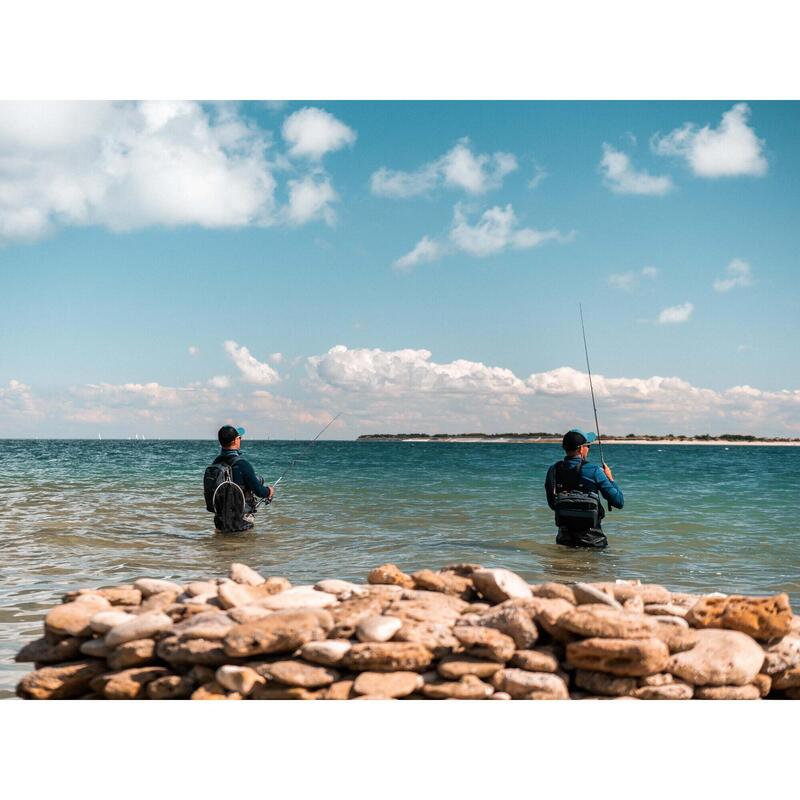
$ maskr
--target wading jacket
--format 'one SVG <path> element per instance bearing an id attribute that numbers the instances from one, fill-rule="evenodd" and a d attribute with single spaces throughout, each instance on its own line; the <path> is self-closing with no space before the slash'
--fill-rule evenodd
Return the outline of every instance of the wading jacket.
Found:
<path id="1" fill-rule="evenodd" d="M 609 480 L 599 465 L 584 461 L 578 456 L 563 458 L 571 469 L 577 469 L 582 463 L 581 478 L 579 485 L 580 490 L 588 493 L 601 494 L 611 506 L 622 510 L 624 503 L 623 493 L 615 482 Z M 544 486 L 549 507 L 554 510 L 555 494 L 555 463 L 548 469 Z"/>

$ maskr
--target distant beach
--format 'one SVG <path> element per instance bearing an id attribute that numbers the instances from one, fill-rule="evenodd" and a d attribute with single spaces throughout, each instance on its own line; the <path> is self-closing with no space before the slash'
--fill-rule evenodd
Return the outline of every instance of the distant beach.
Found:
<path id="1" fill-rule="evenodd" d="M 767 439 L 735 440 L 716 438 L 644 438 L 603 438 L 602 443 L 608 445 L 648 445 L 669 446 L 688 445 L 711 446 L 770 446 L 791 447 L 800 446 L 800 440 L 773 440 Z M 489 436 L 484 437 L 459 435 L 449 436 L 422 436 L 368 435 L 359 437 L 358 441 L 393 441 L 417 443 L 439 442 L 452 443 L 513 443 L 536 444 L 561 444 L 561 437 L 542 438 Z"/>

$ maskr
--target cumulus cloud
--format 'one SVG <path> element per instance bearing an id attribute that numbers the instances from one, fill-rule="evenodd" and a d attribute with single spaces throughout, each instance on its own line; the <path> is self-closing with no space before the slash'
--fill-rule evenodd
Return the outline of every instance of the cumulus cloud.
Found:
<path id="1" fill-rule="evenodd" d="M 231 381 L 228 376 L 220 375 L 222 376 L 213 376 L 208 382 L 209 386 L 219 389 L 224 389 L 230 387 Z"/>
<path id="2" fill-rule="evenodd" d="M 397 269 L 403 271 L 407 271 L 420 263 L 435 261 L 443 254 L 444 250 L 443 246 L 439 243 L 425 235 L 410 252 L 395 261 L 393 266 Z"/>
<path id="3" fill-rule="evenodd" d="M 651 266 L 647 266 L 639 271 L 630 270 L 622 273 L 614 273 L 608 276 L 608 283 L 615 288 L 627 291 L 633 291 L 639 284 L 642 277 L 650 280 L 655 279 L 658 275 L 658 268 Z"/>
<path id="4" fill-rule="evenodd" d="M 657 320 L 658 324 L 673 324 L 687 322 L 695 308 L 691 302 L 686 303 L 681 304 L 663 309 L 660 313 Z"/>
<path id="5" fill-rule="evenodd" d="M 34 395 L 30 386 L 16 379 L 10 379 L 6 386 L 0 386 L 0 414 L 7 415 L 18 415 L 39 416 L 43 413 L 39 400 Z"/>
<path id="6" fill-rule="evenodd" d="M 655 176 L 645 171 L 638 171 L 634 169 L 628 155 L 616 149 L 604 142 L 603 147 L 603 155 L 599 167 L 601 172 L 604 176 L 604 183 L 611 191 L 621 194 L 654 195 L 664 195 L 674 187 L 670 176 Z"/>
<path id="7" fill-rule="evenodd" d="M 190 356 L 194 356 L 198 355 L 200 351 L 199 347 L 198 347 L 194 345 L 190 345 L 188 348 L 188 352 Z"/>
<path id="8" fill-rule="evenodd" d="M 282 133 L 284 140 L 290 145 L 289 154 L 294 157 L 302 157 L 317 161 L 326 154 L 354 144 L 357 137 L 356 132 L 325 110 L 312 107 L 306 107 L 290 115 L 283 124 Z"/>
<path id="9" fill-rule="evenodd" d="M 316 219 L 322 219 L 329 225 L 333 225 L 335 221 L 335 213 L 331 205 L 338 200 L 338 196 L 332 185 L 328 176 L 320 173 L 315 173 L 296 180 L 288 181 L 289 193 L 289 202 L 286 213 L 290 222 L 296 225 L 301 225 Z"/>
<path id="10" fill-rule="evenodd" d="M 656 134 L 651 141 L 652 148 L 658 155 L 677 156 L 685 159 L 694 174 L 700 177 L 711 178 L 742 176 L 762 177 L 769 167 L 763 152 L 766 141 L 758 138 L 754 130 L 748 124 L 751 111 L 747 104 L 739 103 L 723 114 L 718 128 L 706 126 L 699 128 L 696 124 L 689 122 L 665 135 Z"/>
<path id="11" fill-rule="evenodd" d="M 716 279 L 713 284 L 714 290 L 721 293 L 727 292 L 735 288 L 748 287 L 753 283 L 751 266 L 748 263 L 740 259 L 735 259 L 730 262 L 726 268 L 724 276 Z"/>
<path id="12" fill-rule="evenodd" d="M 373 193 L 380 196 L 404 198 L 427 193 L 441 186 L 462 190 L 470 194 L 477 195 L 500 187 L 505 176 L 518 168 L 517 158 L 512 154 L 498 151 L 492 154 L 477 154 L 472 151 L 469 139 L 465 137 L 458 141 L 454 147 L 442 156 L 411 172 L 397 171 L 382 167 L 371 175 L 370 184 Z"/>
<path id="13" fill-rule="evenodd" d="M 268 364 L 258 361 L 250 352 L 248 348 L 232 340 L 227 340 L 224 344 L 224 348 L 246 382 L 261 385 L 268 385 L 278 382 L 280 378 L 279 374 Z"/>
<path id="14" fill-rule="evenodd" d="M 100 225 L 119 232 L 154 225 L 174 226 L 191 225 L 215 228 L 273 224 L 275 180 L 265 154 L 270 146 L 269 137 L 225 105 L 207 109 L 194 102 L 144 102 L 140 103 L 0 103 L 0 240 L 33 240 L 62 225 Z"/>
<path id="15" fill-rule="evenodd" d="M 279 352 L 274 352 L 268 356 L 270 363 L 277 365 L 281 364 L 283 362 L 284 358 L 283 354 Z"/>

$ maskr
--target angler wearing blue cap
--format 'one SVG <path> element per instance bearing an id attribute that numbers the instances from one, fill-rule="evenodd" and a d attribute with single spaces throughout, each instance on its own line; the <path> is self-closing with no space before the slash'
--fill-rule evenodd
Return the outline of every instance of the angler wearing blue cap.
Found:
<path id="1" fill-rule="evenodd" d="M 614 481 L 611 469 L 604 462 L 601 466 L 587 462 L 590 446 L 596 437 L 595 433 L 573 428 L 564 435 L 562 442 L 565 458 L 549 467 L 545 482 L 545 488 L 548 505 L 555 513 L 555 523 L 558 528 L 556 543 L 571 547 L 605 548 L 608 542 L 601 528 L 601 521 L 605 514 L 600 499 L 600 495 L 607 500 L 609 507 L 623 508 L 624 500 L 623 493 Z"/>
<path id="2" fill-rule="evenodd" d="M 253 466 L 241 454 L 241 438 L 245 433 L 244 428 L 225 425 L 218 431 L 218 440 L 222 449 L 220 454 L 206 470 L 204 477 L 204 492 L 207 510 L 215 514 L 214 520 L 216 529 L 225 532 L 237 532 L 252 529 L 258 503 L 254 500 L 256 495 L 270 503 L 274 494 L 274 489 L 265 483 L 263 479 L 256 476 Z"/>

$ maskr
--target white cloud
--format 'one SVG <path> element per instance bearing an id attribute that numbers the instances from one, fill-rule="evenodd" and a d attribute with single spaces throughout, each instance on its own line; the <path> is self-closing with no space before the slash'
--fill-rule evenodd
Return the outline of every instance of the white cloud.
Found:
<path id="1" fill-rule="evenodd" d="M 700 128 L 695 124 L 689 122 L 665 135 L 656 134 L 651 141 L 653 151 L 661 155 L 684 157 L 695 175 L 707 178 L 742 176 L 760 177 L 766 174 L 769 165 L 763 153 L 765 143 L 748 124 L 750 109 L 746 103 L 738 103 L 722 115 L 721 121 L 717 129 L 706 126 Z"/>
<path id="2" fill-rule="evenodd" d="M 212 388 L 223 389 L 230 387 L 231 381 L 228 376 L 220 375 L 222 376 L 214 376 L 210 379 L 209 379 L 208 383 Z"/>
<path id="3" fill-rule="evenodd" d="M 226 340 L 224 346 L 226 351 L 235 365 L 240 371 L 246 382 L 261 385 L 268 385 L 278 382 L 280 378 L 279 374 L 269 365 L 259 361 L 252 355 L 247 347 L 238 344 L 232 340 Z"/>
<path id="4" fill-rule="evenodd" d="M 658 276 L 659 272 L 657 268 L 652 266 L 647 266 L 639 271 L 630 270 L 622 273 L 614 273 L 608 276 L 608 280 L 609 284 L 614 287 L 626 291 L 631 291 L 638 286 L 641 278 L 654 279 Z"/>
<path id="5" fill-rule="evenodd" d="M 198 355 L 200 351 L 199 347 L 198 347 L 194 345 L 190 345 L 188 348 L 188 352 L 190 356 L 194 356 Z"/>
<path id="6" fill-rule="evenodd" d="M 281 364 L 283 362 L 284 358 L 283 354 L 279 352 L 274 352 L 268 356 L 270 363 L 277 365 Z"/>
<path id="7" fill-rule="evenodd" d="M 542 181 L 548 176 L 548 172 L 542 168 L 536 165 L 535 170 L 533 177 L 529 180 L 528 184 L 528 188 L 533 189 L 537 188 Z"/>
<path id="8" fill-rule="evenodd" d="M 503 208 L 496 206 L 485 211 L 474 225 L 469 224 L 462 207 L 459 203 L 455 208 L 453 226 L 450 232 L 450 239 L 457 249 L 470 255 L 481 257 L 494 254 L 509 248 L 518 249 L 530 249 L 551 240 L 566 241 L 571 237 L 553 229 L 544 231 L 519 227 L 517 219 L 510 203 Z"/>
<path id="9" fill-rule="evenodd" d="M 16 379 L 10 379 L 7 386 L 0 386 L 0 415 L 23 416 L 32 416 L 37 417 L 42 414 L 42 408 L 39 401 L 34 395 L 30 386 Z"/>
<path id="10" fill-rule="evenodd" d="M 333 187 L 327 175 L 317 173 L 304 176 L 302 179 L 288 181 L 289 193 L 289 204 L 286 212 L 289 220 L 292 224 L 301 225 L 315 219 L 321 218 L 329 225 L 333 225 L 335 221 L 335 213 L 331 205 L 338 200 L 338 196 Z"/>
<path id="11" fill-rule="evenodd" d="M 688 321 L 694 309 L 694 305 L 690 302 L 666 308 L 661 311 L 657 320 L 659 324 L 669 324 L 682 323 Z"/>
<path id="12" fill-rule="evenodd" d="M 715 291 L 723 293 L 729 291 L 734 288 L 747 287 L 753 283 L 751 266 L 748 263 L 740 259 L 735 259 L 730 262 L 726 268 L 724 277 L 717 278 L 712 285 Z"/>
<path id="13" fill-rule="evenodd" d="M 146 102 L 138 103 L 0 103 L 0 240 L 35 239 L 62 225 L 100 225 L 119 232 L 154 225 L 197 225 L 214 228 L 272 224 L 273 220 L 275 180 L 265 154 L 270 144 L 268 136 L 224 104 L 209 110 L 194 102 Z"/>
<path id="14" fill-rule="evenodd" d="M 651 195 L 664 195 L 672 189 L 673 185 L 669 176 L 654 176 L 645 171 L 637 171 L 632 167 L 629 156 L 624 153 L 614 149 L 611 145 L 603 143 L 603 156 L 600 163 L 600 169 L 604 176 L 604 184 L 615 193 L 626 194 Z"/>
<path id="15" fill-rule="evenodd" d="M 312 107 L 306 107 L 290 115 L 283 124 L 282 133 L 284 139 L 290 146 L 289 155 L 295 157 L 303 157 L 318 161 L 326 154 L 354 144 L 357 137 L 354 131 L 327 111 Z"/>
<path id="16" fill-rule="evenodd" d="M 498 151 L 492 154 L 476 154 L 471 150 L 468 137 L 464 137 L 458 141 L 454 147 L 442 156 L 412 172 L 396 171 L 383 167 L 372 174 L 370 181 L 371 189 L 374 194 L 389 197 L 409 197 L 427 193 L 440 186 L 463 190 L 470 194 L 478 195 L 500 187 L 505 176 L 518 168 L 517 158 L 512 154 Z"/>
<path id="17" fill-rule="evenodd" d="M 442 245 L 425 235 L 410 252 L 395 261 L 393 266 L 399 270 L 403 271 L 407 271 L 419 263 L 431 262 L 441 257 L 444 251 Z"/>

